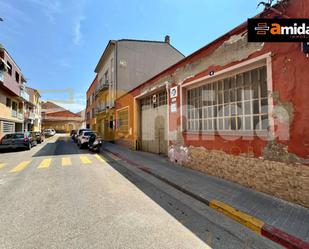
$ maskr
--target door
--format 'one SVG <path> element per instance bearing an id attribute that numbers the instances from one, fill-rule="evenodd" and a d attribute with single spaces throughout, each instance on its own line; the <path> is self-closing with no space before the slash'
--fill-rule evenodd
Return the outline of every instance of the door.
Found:
<path id="1" fill-rule="evenodd" d="M 141 100 L 141 146 L 142 150 L 149 152 L 160 154 L 167 154 L 167 148 L 168 150 L 167 141 L 167 98 L 166 91 L 165 91 L 149 96 Z"/>

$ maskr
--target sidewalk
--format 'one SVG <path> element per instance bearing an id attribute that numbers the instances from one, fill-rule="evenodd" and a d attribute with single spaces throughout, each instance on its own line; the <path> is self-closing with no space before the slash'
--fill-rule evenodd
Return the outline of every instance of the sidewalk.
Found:
<path id="1" fill-rule="evenodd" d="M 129 161 L 137 163 L 139 165 L 149 168 L 152 172 L 161 177 L 167 179 L 171 182 L 207 200 L 217 200 L 225 203 L 260 220 L 304 241 L 309 242 L 309 210 L 305 208 L 250 189 L 246 188 L 234 183 L 186 168 L 168 162 L 166 158 L 154 154 L 138 151 L 133 151 L 117 145 L 109 143 L 103 143 L 103 149 L 119 155 L 121 158 L 125 158 Z"/>

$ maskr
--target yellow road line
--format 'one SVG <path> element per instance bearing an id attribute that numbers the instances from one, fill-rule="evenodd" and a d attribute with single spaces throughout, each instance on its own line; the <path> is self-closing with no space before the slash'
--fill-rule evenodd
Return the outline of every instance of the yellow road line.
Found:
<path id="1" fill-rule="evenodd" d="M 71 158 L 67 157 L 63 157 L 65 158 L 62 158 L 62 166 L 68 166 L 72 165 Z"/>
<path id="2" fill-rule="evenodd" d="M 44 169 L 49 167 L 52 159 L 50 158 L 46 159 L 44 159 L 40 164 L 38 167 L 38 169 Z"/>
<path id="3" fill-rule="evenodd" d="M 83 164 L 91 164 L 92 163 L 90 159 L 86 156 L 80 156 L 80 159 Z"/>
<path id="4" fill-rule="evenodd" d="M 28 166 L 31 162 L 31 160 L 27 161 L 24 161 L 20 163 L 10 171 L 10 173 L 14 173 L 22 171 L 22 170 Z"/>
<path id="5" fill-rule="evenodd" d="M 6 164 L 4 163 L 0 163 L 0 169 L 4 168 Z"/>
<path id="6" fill-rule="evenodd" d="M 104 162 L 106 161 L 102 158 L 102 157 L 97 154 L 95 156 L 99 161 Z"/>
<path id="7" fill-rule="evenodd" d="M 252 230 L 261 235 L 261 231 L 264 224 L 264 222 L 256 218 L 238 210 L 222 202 L 216 200 L 212 200 L 209 202 L 209 206 L 214 209 L 237 221 Z"/>

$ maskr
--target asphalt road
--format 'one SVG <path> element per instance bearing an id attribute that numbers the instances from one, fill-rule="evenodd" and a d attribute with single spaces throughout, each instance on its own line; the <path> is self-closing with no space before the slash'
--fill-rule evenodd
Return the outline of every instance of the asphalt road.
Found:
<path id="1" fill-rule="evenodd" d="M 109 154 L 98 155 L 79 149 L 65 134 L 56 136 L 35 147 L 30 151 L 17 151 L 0 153 L 0 248 L 41 248 L 94 248 L 131 249 L 144 248 L 175 249 L 190 248 L 195 249 L 204 248 L 238 248 L 281 248 L 268 240 L 257 235 L 241 225 L 218 213 L 199 202 L 167 185 L 159 180 L 120 162 L 115 161 Z"/>

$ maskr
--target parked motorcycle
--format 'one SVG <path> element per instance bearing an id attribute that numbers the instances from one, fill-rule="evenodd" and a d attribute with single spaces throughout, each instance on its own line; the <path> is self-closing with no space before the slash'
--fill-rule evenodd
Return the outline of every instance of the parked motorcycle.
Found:
<path id="1" fill-rule="evenodd" d="M 97 134 L 92 134 L 89 138 L 88 147 L 90 151 L 96 152 L 100 152 L 100 150 L 102 143 L 101 138 L 99 138 L 99 137 L 95 135 Z"/>

